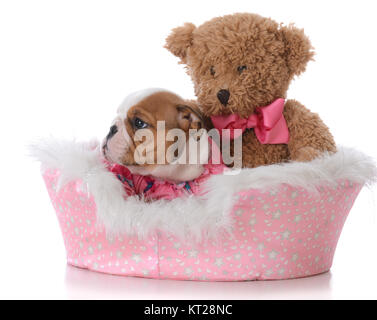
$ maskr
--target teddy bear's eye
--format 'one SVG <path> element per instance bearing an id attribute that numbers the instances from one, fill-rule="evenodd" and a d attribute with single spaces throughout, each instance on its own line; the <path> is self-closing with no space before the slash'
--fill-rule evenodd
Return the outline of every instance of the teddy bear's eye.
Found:
<path id="1" fill-rule="evenodd" d="M 213 77 L 215 74 L 215 70 L 214 66 L 211 66 L 210 68 L 210 72 Z"/>
<path id="2" fill-rule="evenodd" d="M 241 65 L 243 66 L 238 66 L 237 70 L 239 73 L 240 75 L 245 69 L 246 71 L 247 67 L 246 65 Z"/>

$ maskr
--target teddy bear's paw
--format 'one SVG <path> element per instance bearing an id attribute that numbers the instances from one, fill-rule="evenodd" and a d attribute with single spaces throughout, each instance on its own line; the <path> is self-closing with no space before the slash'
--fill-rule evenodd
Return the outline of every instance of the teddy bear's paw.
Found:
<path id="1" fill-rule="evenodd" d="M 312 147 L 308 146 L 306 147 L 304 147 L 297 150 L 293 153 L 291 153 L 291 160 L 293 161 L 304 162 L 308 162 L 314 159 L 320 155 L 320 151 Z"/>

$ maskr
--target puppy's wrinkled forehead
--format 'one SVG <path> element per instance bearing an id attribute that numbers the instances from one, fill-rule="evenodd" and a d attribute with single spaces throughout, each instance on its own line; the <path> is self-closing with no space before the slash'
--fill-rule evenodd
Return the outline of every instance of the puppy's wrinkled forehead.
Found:
<path id="1" fill-rule="evenodd" d="M 123 102 L 119 107 L 117 111 L 117 116 L 122 119 L 126 119 L 129 112 L 131 110 L 135 107 L 154 113 L 164 108 L 168 104 L 177 103 L 183 100 L 180 97 L 166 90 L 158 88 L 149 89 L 138 91 L 127 96 Z"/>
<path id="2" fill-rule="evenodd" d="M 166 91 L 166 90 L 159 88 L 149 88 L 151 89 L 141 90 L 133 93 L 127 96 L 119 107 L 117 111 L 118 116 L 123 118 L 126 117 L 127 113 L 130 108 L 134 106 L 147 97 L 153 94 L 158 92 L 162 92 Z"/>

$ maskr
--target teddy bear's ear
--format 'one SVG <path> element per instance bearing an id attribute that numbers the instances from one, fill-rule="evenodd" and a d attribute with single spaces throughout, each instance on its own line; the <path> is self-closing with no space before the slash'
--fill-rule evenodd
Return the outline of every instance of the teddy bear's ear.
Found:
<path id="1" fill-rule="evenodd" d="M 186 23 L 182 26 L 173 29 L 171 33 L 166 39 L 166 43 L 164 47 L 168 49 L 171 53 L 180 58 L 184 63 L 188 48 L 191 46 L 193 38 L 193 32 L 196 28 L 194 24 L 190 23 Z"/>
<path id="2" fill-rule="evenodd" d="M 305 71 L 308 62 L 313 59 L 314 53 L 313 48 L 308 37 L 304 34 L 304 30 L 296 28 L 292 24 L 287 26 L 282 26 L 280 29 L 285 43 L 286 51 L 286 57 L 288 66 L 290 71 L 291 77 L 298 75 Z"/>

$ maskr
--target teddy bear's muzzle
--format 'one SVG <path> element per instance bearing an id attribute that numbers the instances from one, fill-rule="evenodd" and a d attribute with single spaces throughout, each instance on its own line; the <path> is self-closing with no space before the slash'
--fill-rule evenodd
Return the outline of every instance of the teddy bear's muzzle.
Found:
<path id="1" fill-rule="evenodd" d="M 228 90 L 222 89 L 219 92 L 218 90 L 217 97 L 222 105 L 226 106 L 228 103 L 230 95 L 230 92 Z"/>

